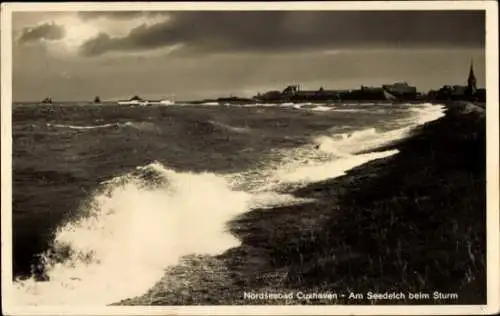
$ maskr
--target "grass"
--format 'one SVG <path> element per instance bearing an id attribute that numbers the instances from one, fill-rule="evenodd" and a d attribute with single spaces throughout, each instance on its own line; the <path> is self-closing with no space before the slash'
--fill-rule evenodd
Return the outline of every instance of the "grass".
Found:
<path id="1" fill-rule="evenodd" d="M 145 295 L 120 302 L 125 305 L 253 304 L 484 304 L 486 300 L 486 239 L 485 122 L 483 113 L 464 111 L 468 106 L 456 102 L 448 105 L 446 117 L 423 126 L 411 137 L 395 145 L 400 151 L 398 155 L 368 163 L 352 170 L 342 177 L 310 185 L 293 193 L 298 196 L 316 198 L 317 202 L 280 208 L 255 210 L 245 214 L 230 223 L 231 232 L 242 240 L 242 245 L 216 257 L 189 256 L 181 265 L 167 269 L 164 279 Z M 294 299 L 244 300 L 242 294 L 246 292 L 332 292 L 348 294 L 337 300 L 298 300 Z M 368 291 L 425 292 L 432 296 L 427 300 L 368 300 L 365 295 Z M 445 300 L 432 300 L 433 291 L 458 294 L 458 298 Z M 363 299 L 350 300 L 346 297 L 352 292 L 365 294 Z"/>

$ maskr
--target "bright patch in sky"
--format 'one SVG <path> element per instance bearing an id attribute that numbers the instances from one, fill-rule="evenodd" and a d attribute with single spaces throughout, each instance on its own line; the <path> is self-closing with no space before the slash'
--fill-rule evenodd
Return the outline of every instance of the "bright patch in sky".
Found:
<path id="1" fill-rule="evenodd" d="M 87 23 L 77 18 L 78 17 L 67 16 L 55 20 L 54 22 L 64 27 L 65 31 L 65 36 L 60 40 L 54 43 L 54 45 L 49 45 L 49 47 L 53 53 L 59 54 L 64 53 L 76 53 L 81 44 L 92 38 L 96 37 L 100 32 L 97 26 L 90 23 Z"/>
<path id="2" fill-rule="evenodd" d="M 81 19 L 76 15 L 68 15 L 53 20 L 53 22 L 65 28 L 65 36 L 60 40 L 51 42 L 48 46 L 49 50 L 55 55 L 73 55 L 77 53 L 80 46 L 87 41 L 96 37 L 101 33 L 106 33 L 113 37 L 124 37 L 132 30 L 140 26 L 150 26 L 157 23 L 161 23 L 166 21 L 170 18 L 166 15 L 148 18 L 141 16 L 127 20 L 114 20 L 104 17 L 88 20 Z"/>

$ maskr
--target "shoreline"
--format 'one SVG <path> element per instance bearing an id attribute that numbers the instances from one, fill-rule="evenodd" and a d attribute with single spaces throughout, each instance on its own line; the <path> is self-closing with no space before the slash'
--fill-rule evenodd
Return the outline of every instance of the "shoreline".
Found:
<path id="1" fill-rule="evenodd" d="M 317 198 L 317 202 L 269 209 L 256 209 L 233 220 L 229 225 L 231 232 L 242 241 L 241 246 L 229 250 L 218 256 L 188 256 L 181 265 L 168 268 L 164 277 L 146 295 L 121 301 L 118 305 L 163 305 L 230 304 L 234 305 L 273 304 L 486 304 L 486 202 L 485 159 L 486 153 L 484 109 L 467 102 L 448 102 L 445 117 L 418 127 L 409 137 L 384 148 L 400 150 L 397 155 L 369 162 L 350 170 L 343 176 L 308 185 L 292 193 L 299 197 Z M 362 298 L 350 299 L 346 296 L 335 299 L 327 298 L 294 299 L 283 295 L 278 298 L 246 299 L 244 293 L 286 293 L 299 291 L 306 293 L 351 293 L 364 294 Z M 370 292 L 382 293 L 391 292 L 430 293 L 430 298 L 414 299 L 398 296 L 393 299 L 369 300 L 366 294 Z M 432 292 L 457 294 L 435 299 Z"/>

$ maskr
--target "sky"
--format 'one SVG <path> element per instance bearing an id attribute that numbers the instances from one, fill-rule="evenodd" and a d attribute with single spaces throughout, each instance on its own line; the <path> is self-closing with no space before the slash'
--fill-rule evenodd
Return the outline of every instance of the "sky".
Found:
<path id="1" fill-rule="evenodd" d="M 246 97 L 268 90 L 281 90 L 289 84 L 300 84 L 302 89 L 356 89 L 362 85 L 373 86 L 403 81 L 415 86 L 421 91 L 437 89 L 446 84 L 465 84 L 472 59 L 479 87 L 485 86 L 485 11 L 163 11 L 41 12 L 13 12 L 13 100 L 18 101 L 38 101 L 48 96 L 56 100 L 75 101 L 92 100 L 98 94 L 102 100 L 126 99 L 136 94 L 144 98 L 174 98 L 178 100 L 190 100 L 234 95 Z"/>

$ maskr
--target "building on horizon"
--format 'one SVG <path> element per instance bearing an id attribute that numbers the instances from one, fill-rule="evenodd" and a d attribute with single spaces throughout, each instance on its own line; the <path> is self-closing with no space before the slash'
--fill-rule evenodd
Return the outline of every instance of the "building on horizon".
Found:
<path id="1" fill-rule="evenodd" d="M 334 102 L 349 100 L 372 101 L 384 101 L 388 100 L 393 101 L 414 100 L 418 95 L 417 88 L 409 85 L 405 82 L 397 82 L 392 84 L 386 84 L 381 87 L 371 87 L 362 85 L 359 89 L 351 90 L 328 90 L 321 87 L 317 90 L 301 90 L 298 84 L 289 85 L 281 92 L 277 90 L 268 91 L 264 93 L 260 93 L 253 97 L 256 102 L 309 102 L 313 101 Z"/>
<path id="2" fill-rule="evenodd" d="M 474 71 L 473 61 L 471 59 L 468 76 L 466 81 L 467 85 L 445 85 L 438 90 L 432 90 L 428 92 L 427 98 L 434 100 L 463 100 L 485 102 L 486 100 L 486 89 L 478 89 L 476 77 Z"/>
<path id="3" fill-rule="evenodd" d="M 407 100 L 410 99 L 414 99 L 416 98 L 418 94 L 417 89 L 415 86 L 410 86 L 408 83 L 404 82 L 397 82 L 393 84 L 387 84 L 382 86 L 383 89 L 398 98 L 399 98 Z"/>
<path id="4" fill-rule="evenodd" d="M 468 96 L 474 96 L 477 92 L 477 83 L 476 78 L 474 72 L 473 66 L 473 62 L 471 59 L 471 61 L 468 78 L 467 81 L 467 87 L 465 93 Z"/>

